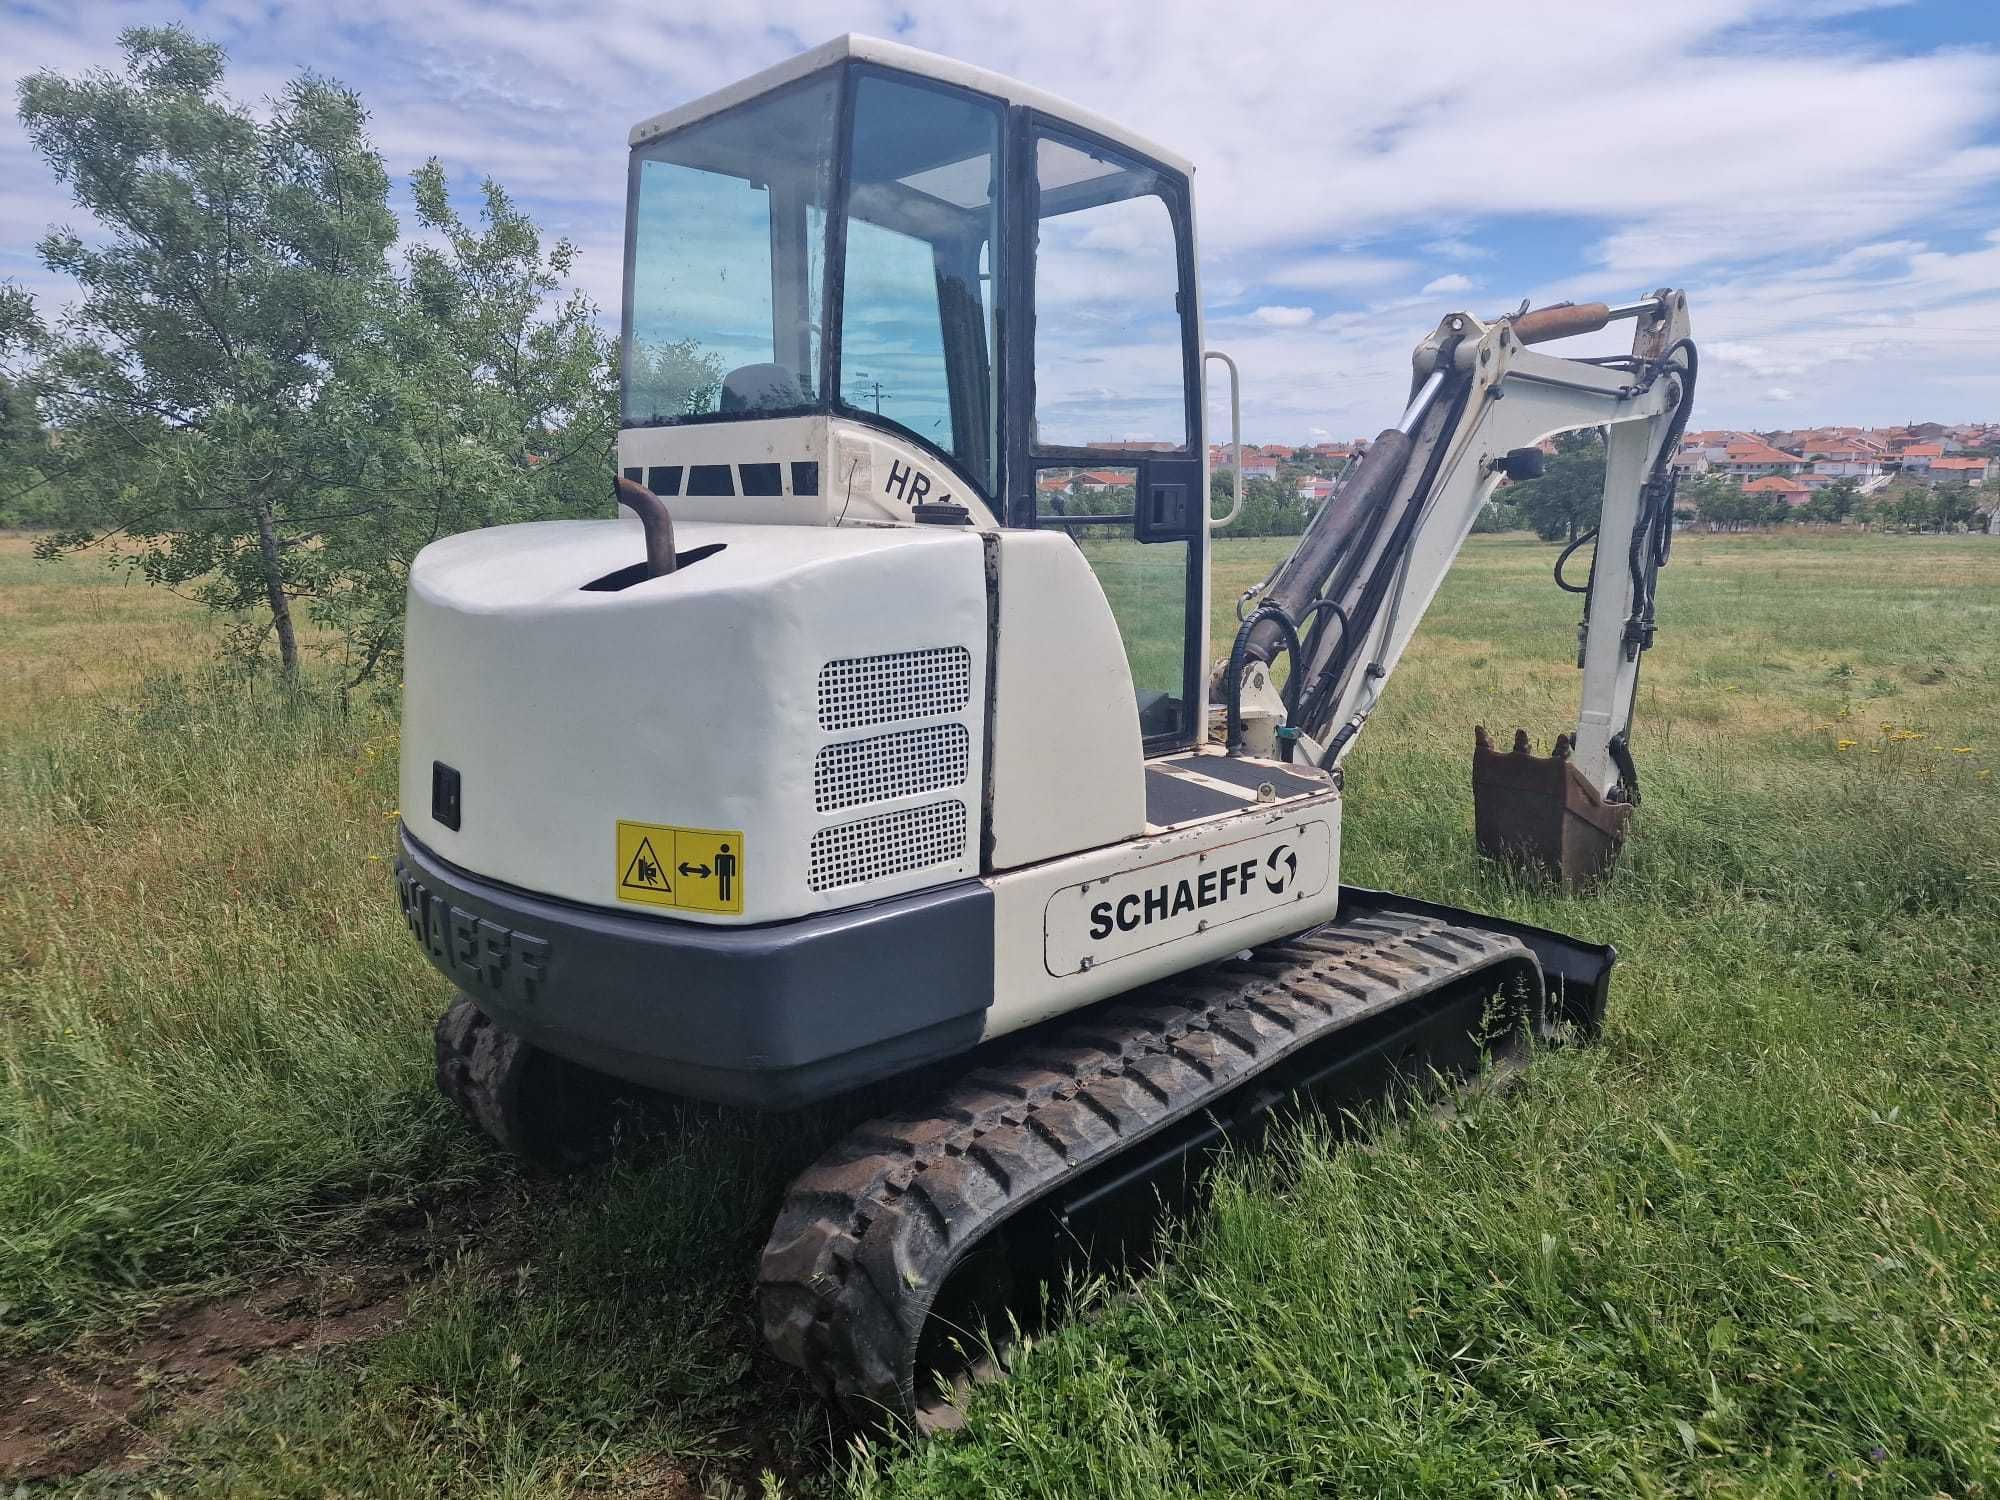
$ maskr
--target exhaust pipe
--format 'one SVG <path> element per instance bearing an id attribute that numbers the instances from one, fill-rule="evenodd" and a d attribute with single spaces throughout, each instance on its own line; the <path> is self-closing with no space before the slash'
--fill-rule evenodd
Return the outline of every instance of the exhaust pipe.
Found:
<path id="1" fill-rule="evenodd" d="M 639 517 L 645 534 L 647 554 L 647 577 L 658 577 L 673 573 L 677 565 L 673 523 L 669 510 L 660 498 L 643 485 L 622 476 L 614 476 L 614 490 L 617 501 L 633 510 Z"/>

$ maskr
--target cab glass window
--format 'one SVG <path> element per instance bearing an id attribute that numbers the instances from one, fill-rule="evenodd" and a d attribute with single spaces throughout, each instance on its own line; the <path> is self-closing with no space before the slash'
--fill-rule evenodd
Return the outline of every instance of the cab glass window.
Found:
<path id="1" fill-rule="evenodd" d="M 1038 449 L 1093 448 L 1113 444 L 1179 451 L 1188 445 L 1186 350 L 1181 308 L 1178 228 L 1159 172 L 1105 149 L 1044 136 L 1035 143 L 1037 222 L 1034 355 L 1035 409 L 1034 443 Z"/>
<path id="2" fill-rule="evenodd" d="M 999 227 L 999 167 L 1003 114 L 998 104 L 946 89 L 863 72 L 855 82 L 842 275 L 839 399 L 845 409 L 895 424 L 944 452 L 991 495 L 996 485 L 1000 394 L 990 250 Z"/>
<path id="3" fill-rule="evenodd" d="M 810 409 L 818 399 L 819 340 L 825 292 L 825 241 L 834 170 L 839 75 L 829 72 L 775 95 L 724 112 L 634 150 L 632 168 L 622 414 L 627 425 Z"/>

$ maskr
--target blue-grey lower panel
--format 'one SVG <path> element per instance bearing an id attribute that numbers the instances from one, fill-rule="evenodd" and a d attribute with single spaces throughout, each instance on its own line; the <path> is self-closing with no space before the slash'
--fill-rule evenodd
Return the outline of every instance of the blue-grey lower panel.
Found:
<path id="1" fill-rule="evenodd" d="M 977 880 L 795 921 L 751 927 L 722 927 L 578 906 L 483 880 L 440 859 L 404 831 L 397 866 L 398 893 L 408 926 L 436 967 L 502 1025 L 551 1051 L 618 1077 L 700 1098 L 771 1108 L 794 1107 L 976 1045 L 993 998 L 993 894 Z"/>

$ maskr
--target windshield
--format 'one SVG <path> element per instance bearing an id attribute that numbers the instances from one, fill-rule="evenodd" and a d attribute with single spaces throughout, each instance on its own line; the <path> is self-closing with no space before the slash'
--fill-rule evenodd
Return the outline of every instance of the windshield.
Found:
<path id="1" fill-rule="evenodd" d="M 838 78 L 824 73 L 784 92 L 729 110 L 634 151 L 622 412 L 627 425 L 750 413 L 779 414 L 818 406 L 819 343 L 825 291 L 826 208 L 832 189 Z"/>
<path id="2" fill-rule="evenodd" d="M 852 92 L 845 193 L 832 219 L 840 73 L 833 71 L 699 122 L 634 151 L 622 409 L 627 426 L 838 409 L 903 429 L 948 455 L 990 495 L 998 484 L 1000 396 L 993 247 L 999 236 L 998 171 L 1004 112 L 999 102 L 921 81 L 862 71 Z M 841 300 L 834 390 L 822 390 L 822 338 L 830 294 Z M 826 279 L 829 246 L 840 261 L 835 292 Z"/>

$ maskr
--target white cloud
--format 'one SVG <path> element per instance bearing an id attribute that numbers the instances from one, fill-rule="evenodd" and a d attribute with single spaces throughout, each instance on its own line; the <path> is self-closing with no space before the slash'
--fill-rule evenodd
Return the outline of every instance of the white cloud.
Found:
<path id="1" fill-rule="evenodd" d="M 1590 0 L 1548 0 L 1531 13 L 1478 0 L 1399 7 L 1270 6 L 1219 39 L 1213 7 L 1191 0 L 1141 5 L 851 0 L 835 22 L 818 0 L 756 0 L 701 16 L 642 0 L 607 0 L 585 24 L 553 0 L 516 0 L 501 13 L 473 0 L 347 0 L 338 8 L 208 0 L 185 19 L 232 48 L 232 89 L 253 100 L 306 62 L 362 90 L 392 174 L 439 154 L 459 185 L 490 172 L 584 250 L 578 277 L 608 310 L 616 305 L 627 129 L 633 122 L 814 45 L 842 24 L 1008 71 L 1145 132 L 1193 159 L 1205 290 L 1245 368 L 1250 425 L 1274 438 L 1320 425 L 1351 436 L 1392 416 L 1427 310 L 1397 296 L 1419 282 L 1417 263 L 1478 268 L 1494 305 L 1633 293 L 1667 281 L 1689 286 L 1698 334 L 1714 352 L 1701 387 L 1702 419 L 1742 426 L 1777 419 L 1774 385 L 1823 420 L 1947 419 L 2000 412 L 2000 248 L 1962 238 L 2000 223 L 2000 50 L 1971 43 L 1911 57 L 1828 30 L 1827 0 L 1695 0 L 1642 10 Z M 69 8 L 14 8 L 0 20 L 1 76 L 115 63 L 114 33 L 136 10 L 95 0 Z M 31 249 L 48 221 L 75 218 L 9 111 L 0 122 L 0 274 L 46 286 Z M 1488 267 L 1512 253 L 1481 235 L 1480 221 L 1517 214 L 1548 215 L 1545 286 L 1516 286 Z M 1452 270 L 1418 295 L 1474 291 L 1470 277 Z M 1533 76 L 1495 59 L 1533 56 Z M 1336 309 L 1315 319 L 1299 302 Z"/>
<path id="2" fill-rule="evenodd" d="M 1311 291 L 1333 291 L 1377 286 L 1406 275 L 1411 269 L 1411 264 L 1403 260 L 1359 254 L 1345 255 L 1336 254 L 1274 259 L 1257 279 L 1266 286 Z"/>
<path id="3" fill-rule="evenodd" d="M 1422 247 L 1425 254 L 1440 258 L 1456 260 L 1484 259 L 1490 257 L 1491 251 L 1457 236 L 1447 236 L 1425 243 Z"/>

